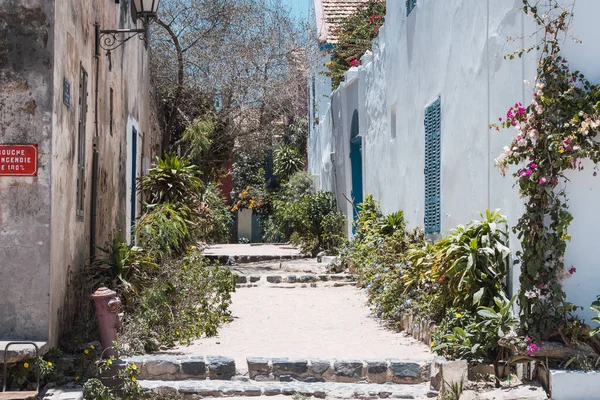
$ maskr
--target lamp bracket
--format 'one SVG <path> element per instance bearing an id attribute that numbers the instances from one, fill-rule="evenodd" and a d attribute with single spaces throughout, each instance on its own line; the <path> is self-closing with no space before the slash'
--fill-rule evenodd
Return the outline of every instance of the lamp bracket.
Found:
<path id="1" fill-rule="evenodd" d="M 96 33 L 96 56 L 100 56 L 100 49 L 105 49 L 109 55 L 111 51 L 120 47 L 128 41 L 137 36 L 141 40 L 147 40 L 148 27 L 146 23 L 143 29 L 126 29 L 104 30 L 100 29 L 99 23 L 95 25 Z"/>

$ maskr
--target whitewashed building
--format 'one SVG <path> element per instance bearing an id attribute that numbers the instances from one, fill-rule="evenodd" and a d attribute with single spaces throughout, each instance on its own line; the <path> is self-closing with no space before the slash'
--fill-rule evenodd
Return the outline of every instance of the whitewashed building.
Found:
<path id="1" fill-rule="evenodd" d="M 522 59 L 504 60 L 503 55 L 535 43 L 533 21 L 522 12 L 522 0 L 388 0 L 386 21 L 372 47 L 372 54 L 364 55 L 360 65 L 349 70 L 343 83 L 332 93 L 329 80 L 315 68 L 311 82 L 311 127 L 309 139 L 309 172 L 314 175 L 320 189 L 335 192 L 341 208 L 352 221 L 353 209 L 350 199 L 360 200 L 370 193 L 379 201 L 384 212 L 403 210 L 409 226 L 419 226 L 434 237 L 478 217 L 486 209 L 500 209 L 513 227 L 524 209 L 512 176 L 503 177 L 494 166 L 494 160 L 515 135 L 512 131 L 489 131 L 488 124 L 505 115 L 508 108 L 516 102 L 528 103 L 532 100 L 538 55 L 530 54 Z M 593 178 L 590 164 L 586 171 L 572 171 L 568 185 L 570 209 L 574 217 L 565 263 L 576 265 L 577 271 L 565 284 L 568 300 L 585 308 L 580 314 L 589 322 L 592 315 L 589 306 L 600 292 L 600 269 L 597 264 L 600 254 L 595 228 L 600 225 L 600 178 Z M 577 0 L 570 34 L 582 40 L 582 44 L 564 43 L 563 53 L 573 68 L 582 71 L 591 82 L 600 83 L 600 39 L 596 19 L 600 12 L 600 3 L 596 0 Z M 312 18 L 320 39 L 323 59 L 327 58 L 327 12 L 323 4 L 328 0 L 313 0 Z M 511 234 L 510 245 L 514 252 L 519 249 L 519 240 Z M 513 268 L 513 285 L 518 283 L 518 270 Z"/>

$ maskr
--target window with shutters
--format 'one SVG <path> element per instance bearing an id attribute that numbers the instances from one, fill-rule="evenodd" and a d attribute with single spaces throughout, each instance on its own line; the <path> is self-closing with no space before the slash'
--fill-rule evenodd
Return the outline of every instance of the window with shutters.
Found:
<path id="1" fill-rule="evenodd" d="M 76 210 L 76 217 L 81 220 L 84 218 L 85 182 L 85 148 L 86 128 L 87 106 L 87 86 L 88 76 L 86 70 L 80 67 L 79 96 L 78 104 L 79 108 L 78 131 L 77 158 L 77 187 Z"/>
<path id="2" fill-rule="evenodd" d="M 417 2 L 417 0 L 406 0 L 406 8 L 407 10 L 406 15 L 408 16 L 415 7 Z"/>
<path id="3" fill-rule="evenodd" d="M 436 101 L 426 108 L 425 117 L 425 207 L 424 227 L 425 234 L 439 233 L 441 229 L 441 210 L 440 206 L 441 182 L 441 98 L 438 98 Z"/>

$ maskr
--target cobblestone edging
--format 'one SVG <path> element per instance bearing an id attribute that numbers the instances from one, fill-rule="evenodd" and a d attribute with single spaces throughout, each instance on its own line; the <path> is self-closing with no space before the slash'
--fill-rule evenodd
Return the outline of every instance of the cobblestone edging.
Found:
<path id="1" fill-rule="evenodd" d="M 174 397 L 178 394 L 191 399 L 206 397 L 255 396 L 294 395 L 298 394 L 303 396 L 321 398 L 331 397 L 342 398 L 356 398 L 361 399 L 378 398 L 420 399 L 437 398 L 439 392 L 431 391 L 426 384 L 414 385 L 347 383 L 336 383 L 332 382 L 320 383 L 285 382 L 260 382 L 212 381 L 206 380 L 204 381 L 139 381 L 140 385 L 149 392 L 159 393 L 166 397 Z"/>
<path id="2" fill-rule="evenodd" d="M 315 359 L 261 358 L 252 357 L 247 358 L 249 375 L 250 379 L 261 381 L 289 381 L 296 380 L 306 382 L 359 382 L 363 381 L 375 383 L 381 383 L 385 382 L 405 384 L 415 384 L 428 381 L 430 374 L 430 362 L 422 362 L 406 361 L 395 359 L 365 360 L 331 360 Z"/>
<path id="3" fill-rule="evenodd" d="M 288 260 L 296 260 L 301 259 L 310 258 L 310 256 L 304 255 L 293 255 L 289 254 L 287 255 L 237 255 L 233 256 L 227 255 L 205 255 L 206 258 L 212 262 L 218 261 L 222 265 L 228 265 L 259 262 L 265 261 Z"/>
<path id="4" fill-rule="evenodd" d="M 418 362 L 393 359 L 367 360 L 331 360 L 314 358 L 304 359 L 272 358 L 248 357 L 247 362 L 249 378 L 258 381 L 279 381 L 283 382 L 300 381 L 308 383 L 315 382 L 358 382 L 416 384 L 428 381 L 430 376 L 430 362 Z M 175 356 L 160 356 L 142 356 L 123 359 L 127 364 L 135 363 L 139 371 L 139 379 L 146 380 L 168 380 L 207 379 L 228 380 L 236 376 L 236 366 L 233 358 L 216 356 L 204 356 L 182 358 Z"/>
<path id="5" fill-rule="evenodd" d="M 237 284 L 269 283 L 272 284 L 305 284 L 321 282 L 355 282 L 355 277 L 350 274 L 304 274 L 266 275 L 252 274 L 254 275 L 238 275 L 236 279 Z"/>
<path id="6" fill-rule="evenodd" d="M 139 356 L 122 359 L 129 364 L 135 363 L 138 368 L 139 372 L 138 378 L 149 380 L 173 380 L 196 379 L 231 379 L 236 373 L 235 361 L 231 358 L 227 357 L 213 356 L 195 356 L 183 358 L 175 356 L 149 356 Z"/>

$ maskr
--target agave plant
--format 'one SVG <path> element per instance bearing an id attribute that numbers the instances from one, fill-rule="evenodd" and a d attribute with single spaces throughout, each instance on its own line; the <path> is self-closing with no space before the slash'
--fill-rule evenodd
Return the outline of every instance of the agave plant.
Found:
<path id="1" fill-rule="evenodd" d="M 200 195 L 203 184 L 196 166 L 190 164 L 189 159 L 181 158 L 176 155 L 165 154 L 163 158 L 157 158 L 157 162 L 155 167 L 149 170 L 147 175 L 140 178 L 138 182 L 138 190 L 143 193 L 145 201 L 150 204 L 165 203 L 173 203 L 190 204 L 195 203 Z"/>

